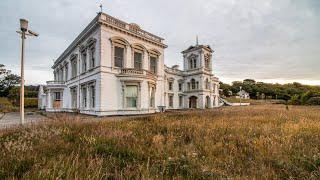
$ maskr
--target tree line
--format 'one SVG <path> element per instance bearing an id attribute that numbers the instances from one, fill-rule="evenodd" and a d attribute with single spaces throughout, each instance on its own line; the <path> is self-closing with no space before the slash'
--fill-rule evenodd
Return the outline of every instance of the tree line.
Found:
<path id="1" fill-rule="evenodd" d="M 234 81 L 231 85 L 220 82 L 221 96 L 228 97 L 234 95 L 240 91 L 240 86 L 244 90 L 249 93 L 251 99 L 279 99 L 284 100 L 292 104 L 299 105 L 320 105 L 320 86 L 304 85 L 297 82 L 285 84 L 257 82 L 252 79 L 246 79 L 242 81 Z"/>
<path id="2" fill-rule="evenodd" d="M 10 102 L 14 104 L 15 105 L 19 105 L 20 93 L 20 89 L 19 85 L 21 81 L 21 79 L 19 75 L 13 74 L 10 70 L 6 69 L 5 65 L 1 64 L 0 65 L 0 97 L 4 97 L 10 100 Z M 28 104 L 28 98 L 31 99 L 37 98 L 38 94 L 38 86 L 28 85 L 30 86 L 25 86 L 25 91 L 26 103 L 24 104 Z"/>
<path id="3" fill-rule="evenodd" d="M 229 97 L 234 95 L 240 91 L 240 86 L 244 90 L 249 93 L 251 99 L 279 99 L 287 101 L 295 105 L 320 105 L 320 86 L 304 85 L 297 82 L 285 84 L 257 82 L 252 79 L 246 79 L 242 81 L 234 81 L 231 85 L 221 82 L 220 83 L 220 90 L 221 96 L 225 97 Z M 19 90 L 20 90 L 19 85 L 21 80 L 20 76 L 11 73 L 11 71 L 6 69 L 4 65 L 0 63 L 0 97 L 6 97 L 14 103 L 18 103 L 20 95 Z M 25 98 L 37 98 L 38 92 L 38 86 L 25 86 Z"/>

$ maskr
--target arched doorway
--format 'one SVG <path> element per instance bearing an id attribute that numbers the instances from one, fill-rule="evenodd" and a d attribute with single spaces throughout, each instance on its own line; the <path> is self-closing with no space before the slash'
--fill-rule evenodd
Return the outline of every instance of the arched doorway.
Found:
<path id="1" fill-rule="evenodd" d="M 205 107 L 208 108 L 210 108 L 210 97 L 208 96 L 206 96 L 206 103 Z"/>
<path id="2" fill-rule="evenodd" d="M 197 99 L 199 99 L 195 96 L 191 96 L 190 98 L 189 96 L 189 108 L 197 108 Z"/>

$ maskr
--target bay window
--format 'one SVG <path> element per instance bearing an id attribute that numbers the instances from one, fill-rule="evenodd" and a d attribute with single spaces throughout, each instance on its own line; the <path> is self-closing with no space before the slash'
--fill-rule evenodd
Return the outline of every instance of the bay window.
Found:
<path id="1" fill-rule="evenodd" d="M 137 108 L 138 94 L 138 86 L 136 85 L 126 85 L 125 89 L 125 93 L 126 107 L 129 108 Z"/>

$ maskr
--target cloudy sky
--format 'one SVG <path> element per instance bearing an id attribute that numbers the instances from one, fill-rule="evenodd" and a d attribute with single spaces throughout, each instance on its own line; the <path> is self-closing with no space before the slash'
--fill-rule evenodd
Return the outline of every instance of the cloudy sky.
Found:
<path id="1" fill-rule="evenodd" d="M 159 1 L 153 0 L 104 0 L 102 3 L 104 12 L 127 22 L 133 22 L 138 24 L 144 29 L 164 38 L 168 47 L 165 51 L 165 61 L 166 65 L 182 64 L 182 58 L 181 51 L 194 44 L 198 34 L 200 44 L 209 44 L 215 51 L 213 58 L 214 72 L 222 81 L 227 82 L 251 78 L 267 82 L 278 82 L 282 83 L 296 81 L 308 84 L 320 84 L 320 0 L 314 0 L 192 0 L 163 0 Z M 29 28 L 40 33 L 39 38 L 28 38 L 26 46 L 26 84 L 38 84 L 53 79 L 51 67 L 53 62 L 94 17 L 99 10 L 99 0 L 0 0 L 0 63 L 4 64 L 15 73 L 19 74 L 20 60 L 20 39 L 16 31 L 19 26 L 19 18 L 25 18 L 29 20 Z"/>

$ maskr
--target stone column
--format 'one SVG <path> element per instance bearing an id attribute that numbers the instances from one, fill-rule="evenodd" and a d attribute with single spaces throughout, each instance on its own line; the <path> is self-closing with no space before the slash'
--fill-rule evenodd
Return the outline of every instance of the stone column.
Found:
<path id="1" fill-rule="evenodd" d="M 149 66 L 150 61 L 149 58 L 149 54 L 145 49 L 143 52 L 142 68 L 143 69 L 150 71 Z"/>
<path id="2" fill-rule="evenodd" d="M 126 47 L 124 53 L 124 68 L 134 68 L 134 66 L 132 62 L 133 62 L 132 59 L 133 55 L 132 57 L 132 51 L 134 50 L 132 50 L 130 45 L 126 45 Z"/>
<path id="3" fill-rule="evenodd" d="M 47 101 L 47 108 L 52 108 L 52 101 L 51 97 L 52 99 L 51 90 L 48 90 L 47 95 L 48 100 Z"/>

